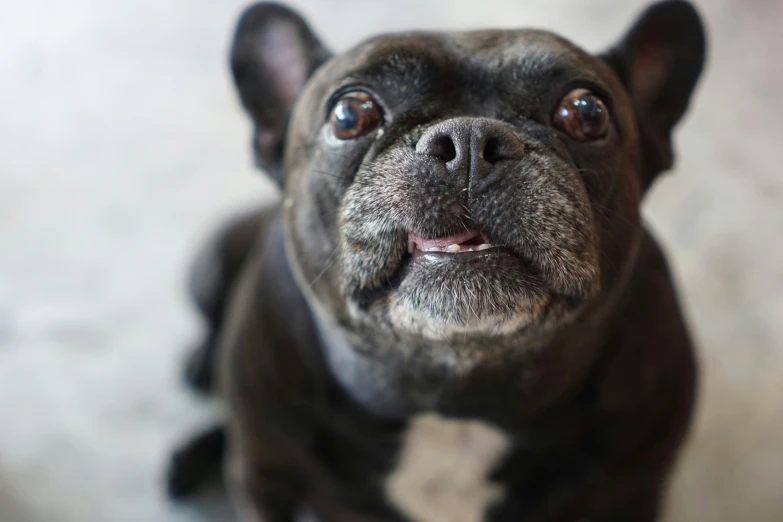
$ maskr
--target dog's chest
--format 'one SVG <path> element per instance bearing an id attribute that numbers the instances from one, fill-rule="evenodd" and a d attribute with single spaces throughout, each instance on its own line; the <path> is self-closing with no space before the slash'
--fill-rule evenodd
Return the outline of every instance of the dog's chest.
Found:
<path id="1" fill-rule="evenodd" d="M 403 442 L 397 463 L 385 482 L 385 492 L 390 503 L 411 520 L 417 522 L 482 522 L 486 508 L 504 497 L 504 488 L 500 485 L 489 481 L 489 475 L 507 452 L 510 446 L 508 438 L 500 431 L 482 422 L 447 419 L 434 414 L 415 416 L 403 436 Z"/>

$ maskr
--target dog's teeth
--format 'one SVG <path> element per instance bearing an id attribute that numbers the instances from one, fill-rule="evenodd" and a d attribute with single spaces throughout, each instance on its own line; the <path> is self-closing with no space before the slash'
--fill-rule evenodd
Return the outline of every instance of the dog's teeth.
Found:
<path id="1" fill-rule="evenodd" d="M 409 252 L 413 252 L 415 250 L 419 250 L 427 253 L 434 252 L 441 252 L 456 253 L 481 251 L 493 248 L 493 245 L 489 243 L 485 243 L 478 245 L 469 245 L 451 244 L 447 246 L 423 246 L 412 241 L 409 241 L 408 248 Z"/>

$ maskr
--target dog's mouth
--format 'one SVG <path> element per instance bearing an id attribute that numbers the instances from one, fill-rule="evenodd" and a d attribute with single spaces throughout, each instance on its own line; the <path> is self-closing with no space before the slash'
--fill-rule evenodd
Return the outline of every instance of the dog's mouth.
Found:
<path id="1" fill-rule="evenodd" d="M 461 231 L 445 235 L 435 236 L 409 231 L 407 235 L 407 249 L 394 276 L 388 279 L 382 290 L 364 295 L 370 302 L 386 303 L 390 308 L 389 321 L 398 328 L 433 338 L 444 338 L 457 334 L 489 332 L 497 334 L 518 329 L 533 322 L 546 300 L 546 289 L 535 268 L 522 256 L 479 229 L 466 228 Z"/>
<path id="2" fill-rule="evenodd" d="M 473 229 L 466 229 L 466 230 L 450 235 L 428 238 L 419 234 L 411 232 L 408 236 L 408 253 L 413 255 L 441 253 L 456 254 L 462 254 L 489 250 L 495 247 L 489 237 L 485 234 Z"/>
<path id="3" fill-rule="evenodd" d="M 411 231 L 408 235 L 408 254 L 402 265 L 408 265 L 426 261 L 433 262 L 441 261 L 456 262 L 470 262 L 494 259 L 500 256 L 517 258 L 512 251 L 494 242 L 487 234 L 475 229 L 467 229 L 453 234 L 434 237 L 427 237 Z"/>
<path id="4" fill-rule="evenodd" d="M 453 335 L 479 334 L 498 335 L 532 327 L 542 322 L 552 310 L 556 293 L 533 260 L 520 252 L 519 242 L 511 238 L 507 241 L 496 231 L 485 232 L 478 228 L 465 228 L 459 232 L 443 235 L 427 235 L 409 230 L 405 235 L 398 236 L 397 253 L 386 258 L 388 274 L 383 285 L 354 293 L 355 312 L 373 310 L 385 314 L 384 319 L 395 328 L 434 339 L 446 339 Z M 360 255 L 355 258 L 367 262 L 382 258 Z M 345 273 L 349 275 L 362 274 L 366 272 L 348 269 Z"/>

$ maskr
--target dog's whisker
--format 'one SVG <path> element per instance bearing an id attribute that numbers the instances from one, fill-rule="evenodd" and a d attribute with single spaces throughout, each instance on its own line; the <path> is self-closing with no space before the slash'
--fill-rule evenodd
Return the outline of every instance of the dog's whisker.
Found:
<path id="1" fill-rule="evenodd" d="M 338 251 L 339 251 L 339 246 L 336 246 L 333 251 L 329 257 L 324 267 L 318 275 L 310 282 L 308 286 L 312 288 L 315 284 L 328 270 L 333 264 L 336 260 Z"/>

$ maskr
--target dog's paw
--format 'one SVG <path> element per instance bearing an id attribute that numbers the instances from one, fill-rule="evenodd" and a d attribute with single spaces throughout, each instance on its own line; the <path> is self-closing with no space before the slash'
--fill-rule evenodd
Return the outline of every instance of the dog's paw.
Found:
<path id="1" fill-rule="evenodd" d="M 219 477 L 225 450 L 225 432 L 223 426 L 216 426 L 206 431 L 201 433 L 174 451 L 170 459 L 165 479 L 167 494 L 172 500 L 179 500 L 195 494 L 203 485 Z"/>
<path id="2" fill-rule="evenodd" d="M 179 500 L 188 497 L 197 491 L 200 485 L 199 481 L 191 469 L 191 464 L 186 453 L 179 450 L 172 455 L 169 463 L 165 480 L 167 494 L 172 500 Z"/>

